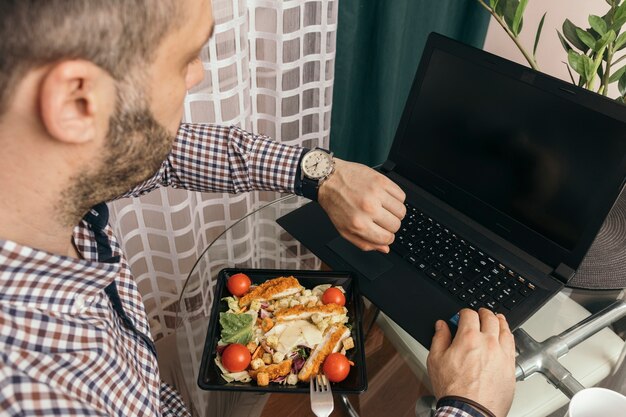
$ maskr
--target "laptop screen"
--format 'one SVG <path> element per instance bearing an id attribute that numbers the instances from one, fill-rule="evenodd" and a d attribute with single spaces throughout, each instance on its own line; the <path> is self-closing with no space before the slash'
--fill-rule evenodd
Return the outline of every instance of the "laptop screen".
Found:
<path id="1" fill-rule="evenodd" d="M 578 245 L 592 219 L 597 217 L 600 202 L 604 204 L 610 187 L 615 188 L 616 173 L 622 172 L 626 153 L 626 125 L 623 121 L 587 107 L 570 98 L 559 95 L 537 86 L 536 73 L 526 72 L 526 76 L 513 75 L 436 48 L 432 52 L 418 91 L 411 92 L 412 108 L 405 111 L 404 129 L 395 153 L 402 155 L 399 162 L 400 170 L 409 176 L 418 172 L 428 175 L 416 175 L 417 183 L 457 207 L 461 201 L 476 201 L 513 220 L 569 251 Z"/>

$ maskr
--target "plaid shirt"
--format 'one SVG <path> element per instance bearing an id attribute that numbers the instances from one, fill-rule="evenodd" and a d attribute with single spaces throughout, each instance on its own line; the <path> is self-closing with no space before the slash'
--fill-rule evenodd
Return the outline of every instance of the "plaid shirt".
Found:
<path id="1" fill-rule="evenodd" d="M 126 259 L 108 224 L 108 211 L 103 203 L 94 209 L 74 228 L 73 241 L 83 260 L 56 255 L 0 239 L 0 416 L 157 416 L 189 416 L 178 394 L 161 382 L 144 306 Z M 205 125 L 182 125 L 169 156 L 152 178 L 132 190 L 125 196 L 138 196 L 163 185 L 199 191 L 241 192 L 256 189 L 293 192 L 295 175 L 302 149 L 279 144 L 264 137 L 249 134 L 235 127 L 221 127 Z"/>
<path id="2" fill-rule="evenodd" d="M 12 241 L 0 240 L 0 416 L 168 416 L 176 417 L 189 415 L 179 395 L 160 380 L 155 351 L 143 302 L 125 257 L 108 224 L 108 209 L 102 204 L 93 208 L 73 230 L 73 242 L 83 259 L 70 258 L 23 246 Z M 183 124 L 180 128 L 171 153 L 153 177 L 123 196 L 140 196 L 162 185 L 197 191 L 221 191 L 235 193 L 256 189 L 294 192 L 295 178 L 302 149 L 279 144 L 261 136 L 251 134 L 234 127 Z M 437 417 L 473 417 L 467 413 L 450 407 L 441 407 Z"/>

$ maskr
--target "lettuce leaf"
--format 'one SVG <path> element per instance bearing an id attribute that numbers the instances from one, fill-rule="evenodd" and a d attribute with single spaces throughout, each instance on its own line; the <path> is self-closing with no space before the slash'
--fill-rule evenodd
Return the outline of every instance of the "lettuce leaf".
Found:
<path id="1" fill-rule="evenodd" d="M 253 338 L 253 325 L 255 318 L 249 314 L 236 314 L 227 312 L 225 313 L 220 313 L 220 324 L 222 329 L 221 334 L 221 340 L 226 343 L 239 343 L 245 345 Z"/>
<path id="2" fill-rule="evenodd" d="M 225 301 L 226 301 L 228 305 L 229 309 L 229 312 L 238 313 L 240 312 L 240 310 L 237 299 L 236 298 L 231 296 L 232 297 L 225 297 L 220 300 Z"/>

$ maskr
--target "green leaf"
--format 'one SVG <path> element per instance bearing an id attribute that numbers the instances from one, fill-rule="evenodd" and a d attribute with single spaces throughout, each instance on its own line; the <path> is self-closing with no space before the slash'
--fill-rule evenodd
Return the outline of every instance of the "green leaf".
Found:
<path id="1" fill-rule="evenodd" d="M 584 71 L 585 73 L 585 78 L 587 82 L 590 82 L 595 77 L 596 67 L 593 65 L 595 64 L 593 60 L 589 57 L 585 55 L 582 55 Z"/>
<path id="2" fill-rule="evenodd" d="M 626 46 L 626 32 L 624 32 L 617 37 L 615 42 L 614 49 L 616 51 L 618 51 L 622 49 Z"/>
<path id="3" fill-rule="evenodd" d="M 497 14 L 503 17 L 507 25 L 510 29 L 513 27 L 513 23 L 516 11 L 519 6 L 519 0 L 500 0 L 496 8 Z"/>
<path id="4" fill-rule="evenodd" d="M 520 1 L 514 15 L 513 24 L 511 28 L 512 32 L 517 36 L 521 31 L 521 25 L 525 9 L 528 3 L 528 0 L 520 0 Z"/>
<path id="5" fill-rule="evenodd" d="M 626 22 L 626 2 L 625 2 L 621 4 L 621 5 L 617 7 L 613 16 L 613 23 L 610 27 L 616 31 L 618 31 Z"/>
<path id="6" fill-rule="evenodd" d="M 615 32 L 612 29 L 607 32 L 597 41 L 596 42 L 593 48 L 593 50 L 597 52 L 601 55 L 604 53 L 604 49 L 606 48 L 608 44 L 612 43 L 615 40 L 616 36 Z"/>
<path id="7" fill-rule="evenodd" d="M 612 83 L 620 79 L 622 75 L 626 72 L 626 66 L 624 66 L 612 74 L 611 74 L 609 78 L 609 83 Z"/>
<path id="8" fill-rule="evenodd" d="M 576 28 L 576 33 L 579 39 L 589 48 L 593 49 L 595 47 L 596 43 L 596 39 L 592 35 L 585 31 L 579 28 Z"/>
<path id="9" fill-rule="evenodd" d="M 594 31 L 600 35 L 601 36 L 603 35 L 607 32 L 608 28 L 607 24 L 601 17 L 594 15 L 590 15 L 588 19 L 590 24 Z"/>
<path id="10" fill-rule="evenodd" d="M 545 12 L 541 19 L 536 33 L 535 38 L 533 49 L 533 56 L 536 55 L 536 52 L 540 38 L 545 19 L 547 12 Z"/>
<path id="11" fill-rule="evenodd" d="M 573 49 L 572 47 L 558 30 L 557 29 L 557 33 L 560 41 L 562 45 L 566 52 L 568 52 Z"/>
<path id="12" fill-rule="evenodd" d="M 621 76 L 618 83 L 618 88 L 620 92 L 620 93 L 623 97 L 626 93 L 626 73 Z"/>
<path id="13" fill-rule="evenodd" d="M 584 56 L 572 50 L 570 50 L 568 54 L 568 62 L 571 68 L 580 75 L 585 76 L 585 71 L 582 57 Z"/>
<path id="14" fill-rule="evenodd" d="M 589 47 L 582 42 L 578 37 L 577 33 L 577 29 L 583 30 L 576 26 L 568 19 L 566 19 L 563 24 L 563 34 L 568 41 L 569 41 L 572 46 L 586 53 L 588 51 Z"/>
<path id="15" fill-rule="evenodd" d="M 240 314 L 228 313 L 220 313 L 220 324 L 222 328 L 221 335 L 221 340 L 226 343 L 240 343 L 245 345 L 250 342 L 253 336 L 253 328 L 252 328 L 255 318 L 250 314 L 244 313 Z"/>

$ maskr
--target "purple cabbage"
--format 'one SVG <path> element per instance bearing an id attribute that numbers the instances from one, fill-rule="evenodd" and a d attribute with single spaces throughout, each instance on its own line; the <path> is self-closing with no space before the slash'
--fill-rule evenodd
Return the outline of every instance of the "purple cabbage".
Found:
<path id="1" fill-rule="evenodd" d="M 292 367 L 291 365 L 292 373 L 297 374 L 298 374 L 304 365 L 306 361 L 299 355 L 297 355 L 292 361 Z"/>

